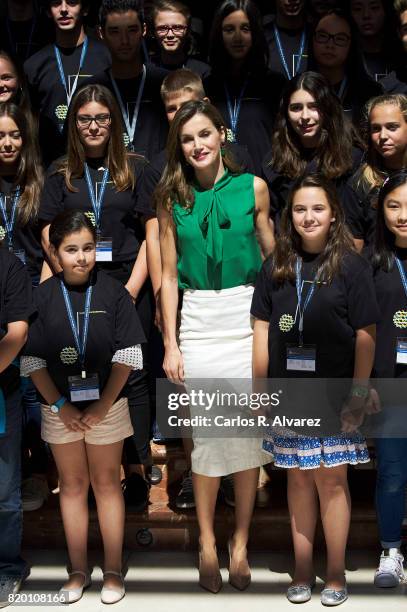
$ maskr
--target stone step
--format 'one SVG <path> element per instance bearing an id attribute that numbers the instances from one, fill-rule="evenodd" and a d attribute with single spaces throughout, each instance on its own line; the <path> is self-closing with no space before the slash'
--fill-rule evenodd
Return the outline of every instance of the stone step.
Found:
<path id="1" fill-rule="evenodd" d="M 180 511 L 175 506 L 175 499 L 179 490 L 182 474 L 185 468 L 185 460 L 182 450 L 176 446 L 165 448 L 160 446 L 154 449 L 154 462 L 162 468 L 163 478 L 160 484 L 151 488 L 149 504 L 145 511 L 137 513 L 127 509 L 126 516 L 125 545 L 129 550 L 134 550 L 146 548 L 154 550 L 197 550 L 198 530 L 195 510 Z M 270 506 L 266 508 L 256 508 L 252 522 L 250 545 L 251 550 L 291 550 L 291 540 L 289 520 L 286 499 L 286 475 L 283 469 L 270 470 L 270 482 L 266 486 L 270 491 Z M 349 541 L 349 548 L 354 549 L 378 548 L 378 537 L 374 501 L 375 473 L 373 469 L 365 470 L 349 468 L 349 477 L 352 499 L 352 517 Z M 45 549 L 52 547 L 64 547 L 65 543 L 58 501 L 58 494 L 52 494 L 47 503 L 39 511 L 24 513 L 24 547 Z M 233 509 L 227 507 L 220 497 L 217 505 L 215 523 L 219 548 L 224 548 L 232 531 L 234 519 Z M 100 548 L 100 537 L 95 509 L 90 509 L 89 548 Z M 317 531 L 316 548 L 323 548 L 323 536 L 320 524 Z"/>

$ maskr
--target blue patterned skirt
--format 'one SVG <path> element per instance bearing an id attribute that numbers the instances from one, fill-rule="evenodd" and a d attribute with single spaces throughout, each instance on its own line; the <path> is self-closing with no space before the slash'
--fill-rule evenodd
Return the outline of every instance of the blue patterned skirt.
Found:
<path id="1" fill-rule="evenodd" d="M 370 462 L 369 455 L 364 437 L 356 435 L 340 435 L 321 438 L 317 437 L 295 436 L 290 437 L 286 436 L 271 435 L 263 440 L 263 450 L 273 456 L 274 462 L 276 466 L 284 468 L 315 469 L 321 467 L 333 467 L 344 464 L 354 464 Z"/>

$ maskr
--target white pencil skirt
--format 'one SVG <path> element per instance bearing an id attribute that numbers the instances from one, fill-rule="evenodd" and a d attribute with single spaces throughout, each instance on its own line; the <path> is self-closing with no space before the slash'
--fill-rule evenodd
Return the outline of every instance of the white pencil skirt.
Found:
<path id="1" fill-rule="evenodd" d="M 253 332 L 250 314 L 253 286 L 240 286 L 217 291 L 213 290 L 184 290 L 179 339 L 184 362 L 185 385 L 188 390 L 188 380 L 204 378 L 250 379 L 252 375 L 252 340 Z M 240 438 L 198 437 L 193 429 L 192 471 L 198 474 L 215 477 L 222 476 L 257 467 L 272 461 L 262 450 L 262 438 Z M 216 412 L 216 405 L 212 411 L 212 417 Z"/>

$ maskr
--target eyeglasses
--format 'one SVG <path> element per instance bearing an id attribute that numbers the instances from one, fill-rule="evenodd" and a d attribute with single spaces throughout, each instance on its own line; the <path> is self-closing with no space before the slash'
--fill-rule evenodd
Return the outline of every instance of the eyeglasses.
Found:
<path id="1" fill-rule="evenodd" d="M 111 118 L 110 114 L 99 114 L 94 116 L 82 115 L 77 115 L 76 119 L 77 125 L 81 128 L 89 128 L 94 120 L 99 127 L 107 127 L 111 122 Z"/>
<path id="2" fill-rule="evenodd" d="M 183 25 L 164 25 L 160 26 L 157 26 L 155 29 L 156 33 L 160 36 L 164 36 L 168 35 L 169 31 L 172 31 L 172 33 L 178 36 L 180 36 L 184 34 L 187 28 L 187 26 Z"/>
<path id="3" fill-rule="evenodd" d="M 321 30 L 314 33 L 314 38 L 317 43 L 325 44 L 332 40 L 336 46 L 342 47 L 346 47 L 351 39 L 350 36 L 345 33 L 331 34 Z"/>

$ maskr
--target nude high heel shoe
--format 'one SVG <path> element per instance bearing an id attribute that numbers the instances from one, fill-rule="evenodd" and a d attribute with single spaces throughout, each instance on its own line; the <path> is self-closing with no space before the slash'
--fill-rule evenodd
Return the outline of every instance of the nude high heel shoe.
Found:
<path id="1" fill-rule="evenodd" d="M 222 587 L 222 577 L 218 567 L 217 572 L 213 573 L 206 573 L 203 571 L 202 550 L 201 548 L 199 551 L 199 583 L 202 588 L 206 590 L 215 594 L 219 592 Z"/>

